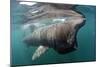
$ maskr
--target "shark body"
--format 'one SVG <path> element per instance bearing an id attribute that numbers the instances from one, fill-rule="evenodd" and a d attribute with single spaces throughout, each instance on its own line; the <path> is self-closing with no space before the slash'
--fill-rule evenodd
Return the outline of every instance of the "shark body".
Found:
<path id="1" fill-rule="evenodd" d="M 59 19 L 63 22 L 61 23 L 52 24 L 48 26 L 44 26 L 34 30 L 30 35 L 26 36 L 23 40 L 25 43 L 31 46 L 36 46 L 36 47 L 38 46 L 37 50 L 35 52 L 32 57 L 32 60 L 34 60 L 39 57 L 44 53 L 48 50 L 46 49 L 52 48 L 60 54 L 65 54 L 73 51 L 77 49 L 77 36 L 76 38 L 78 30 L 84 25 L 84 22 L 85 18 L 79 13 L 78 13 L 75 11 L 68 8 L 69 9 L 62 9 L 56 8 L 50 5 L 44 5 L 43 8 L 42 6 L 40 10 L 39 8 L 39 11 L 32 12 L 34 13 L 34 15 L 28 18 L 32 18 L 34 20 L 42 19 L 51 18 L 65 17 L 65 18 L 64 20 Z M 37 15 L 35 15 L 36 12 Z M 67 17 L 68 17 L 67 20 L 66 17 Z M 56 21 L 58 20 L 53 20 Z"/>

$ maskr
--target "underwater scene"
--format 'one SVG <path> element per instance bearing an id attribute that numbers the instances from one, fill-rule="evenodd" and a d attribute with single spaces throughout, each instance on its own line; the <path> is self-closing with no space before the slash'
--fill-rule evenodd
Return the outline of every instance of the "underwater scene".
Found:
<path id="1" fill-rule="evenodd" d="M 51 64 L 66 63 L 81 62 L 96 61 L 96 6 L 90 5 L 65 4 L 48 3 L 38 2 L 27 2 L 21 1 L 11 0 L 11 13 L 10 11 L 11 17 L 11 41 L 11 65 L 18 66 L 34 65 Z"/>

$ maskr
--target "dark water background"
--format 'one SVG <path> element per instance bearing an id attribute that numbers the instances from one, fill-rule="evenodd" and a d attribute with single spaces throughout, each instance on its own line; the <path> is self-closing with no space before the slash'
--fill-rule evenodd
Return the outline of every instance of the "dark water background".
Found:
<path id="1" fill-rule="evenodd" d="M 56 52 L 52 49 L 50 49 L 44 54 L 39 58 L 37 60 L 33 61 L 32 60 L 32 56 L 37 47 L 27 47 L 22 41 L 22 40 L 24 36 L 25 32 L 22 31 L 20 27 L 21 27 L 22 23 L 25 22 L 25 16 L 24 18 L 23 13 L 27 11 L 28 9 L 25 8 L 19 5 L 18 4 L 17 2 L 13 1 L 11 1 L 11 63 L 14 65 L 27 65 L 34 64 L 32 65 L 37 64 L 43 64 L 60 63 L 74 62 L 87 61 L 94 61 L 96 57 L 96 49 L 95 40 L 96 42 L 95 37 L 96 33 L 95 29 L 96 23 L 95 15 L 96 11 L 96 7 L 95 6 L 85 5 L 80 5 L 76 7 L 76 10 L 81 12 L 82 13 L 83 13 L 86 18 L 86 20 L 85 24 L 79 31 L 77 35 L 78 48 L 79 49 L 75 51 L 64 55 L 61 55 Z"/>

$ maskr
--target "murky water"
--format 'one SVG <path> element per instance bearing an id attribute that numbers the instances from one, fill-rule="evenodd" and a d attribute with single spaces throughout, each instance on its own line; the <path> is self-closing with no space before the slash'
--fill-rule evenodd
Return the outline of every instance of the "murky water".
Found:
<path id="1" fill-rule="evenodd" d="M 15 1 L 11 1 L 11 63 L 14 65 L 27 65 L 34 64 L 32 65 L 37 64 L 44 64 L 61 63 L 73 62 L 88 61 L 94 61 L 96 57 L 95 53 L 96 49 L 95 41 L 96 39 L 95 40 L 96 30 L 95 32 L 96 21 L 95 17 L 96 9 L 95 11 L 96 7 L 94 6 L 84 5 L 80 5 L 76 7 L 76 10 L 82 13 L 86 17 L 86 21 L 84 26 L 79 30 L 77 35 L 78 49 L 76 51 L 63 55 L 61 55 L 56 52 L 52 49 L 51 48 L 44 54 L 39 58 L 37 60 L 33 61 L 32 60 L 32 56 L 37 47 L 27 47 L 22 41 L 24 36 L 25 38 L 26 34 L 30 34 L 28 33 L 29 29 L 27 32 L 23 31 L 21 27 L 22 23 L 23 23 L 27 20 L 26 19 L 23 14 L 27 11 L 27 10 L 29 10 L 24 7 L 20 5 L 16 2 Z M 44 22 L 50 23 L 48 22 L 51 20 L 48 21 L 48 20 Z"/>

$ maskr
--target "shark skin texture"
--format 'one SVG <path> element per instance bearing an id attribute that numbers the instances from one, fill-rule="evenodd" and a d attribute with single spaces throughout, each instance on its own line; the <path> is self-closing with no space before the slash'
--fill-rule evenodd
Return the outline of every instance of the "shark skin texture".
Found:
<path id="1" fill-rule="evenodd" d="M 50 48 L 54 49 L 54 50 L 60 54 L 64 54 L 75 51 L 77 48 L 77 33 L 80 28 L 85 24 L 84 19 L 85 21 L 85 17 L 80 13 L 79 13 L 72 9 L 74 7 L 73 5 L 61 4 L 57 5 L 59 4 L 42 3 L 37 3 L 33 8 L 27 12 L 26 16 L 27 18 L 32 20 L 34 22 L 30 22 L 26 23 L 31 25 L 27 26 L 30 27 L 35 26 L 32 24 L 36 23 L 37 20 L 52 18 L 52 19 L 54 18 L 58 18 L 52 21 L 59 21 L 59 23 L 57 23 L 51 24 L 47 26 L 43 26 L 34 30 L 31 34 L 26 36 L 23 40 L 23 42 L 27 44 L 28 46 L 37 47 L 38 47 L 35 52 L 34 54 L 33 52 L 32 60 L 36 60 L 38 58 L 43 54 Z M 36 10 L 34 7 L 37 7 Z M 62 18 L 59 18 L 60 17 Z"/>

